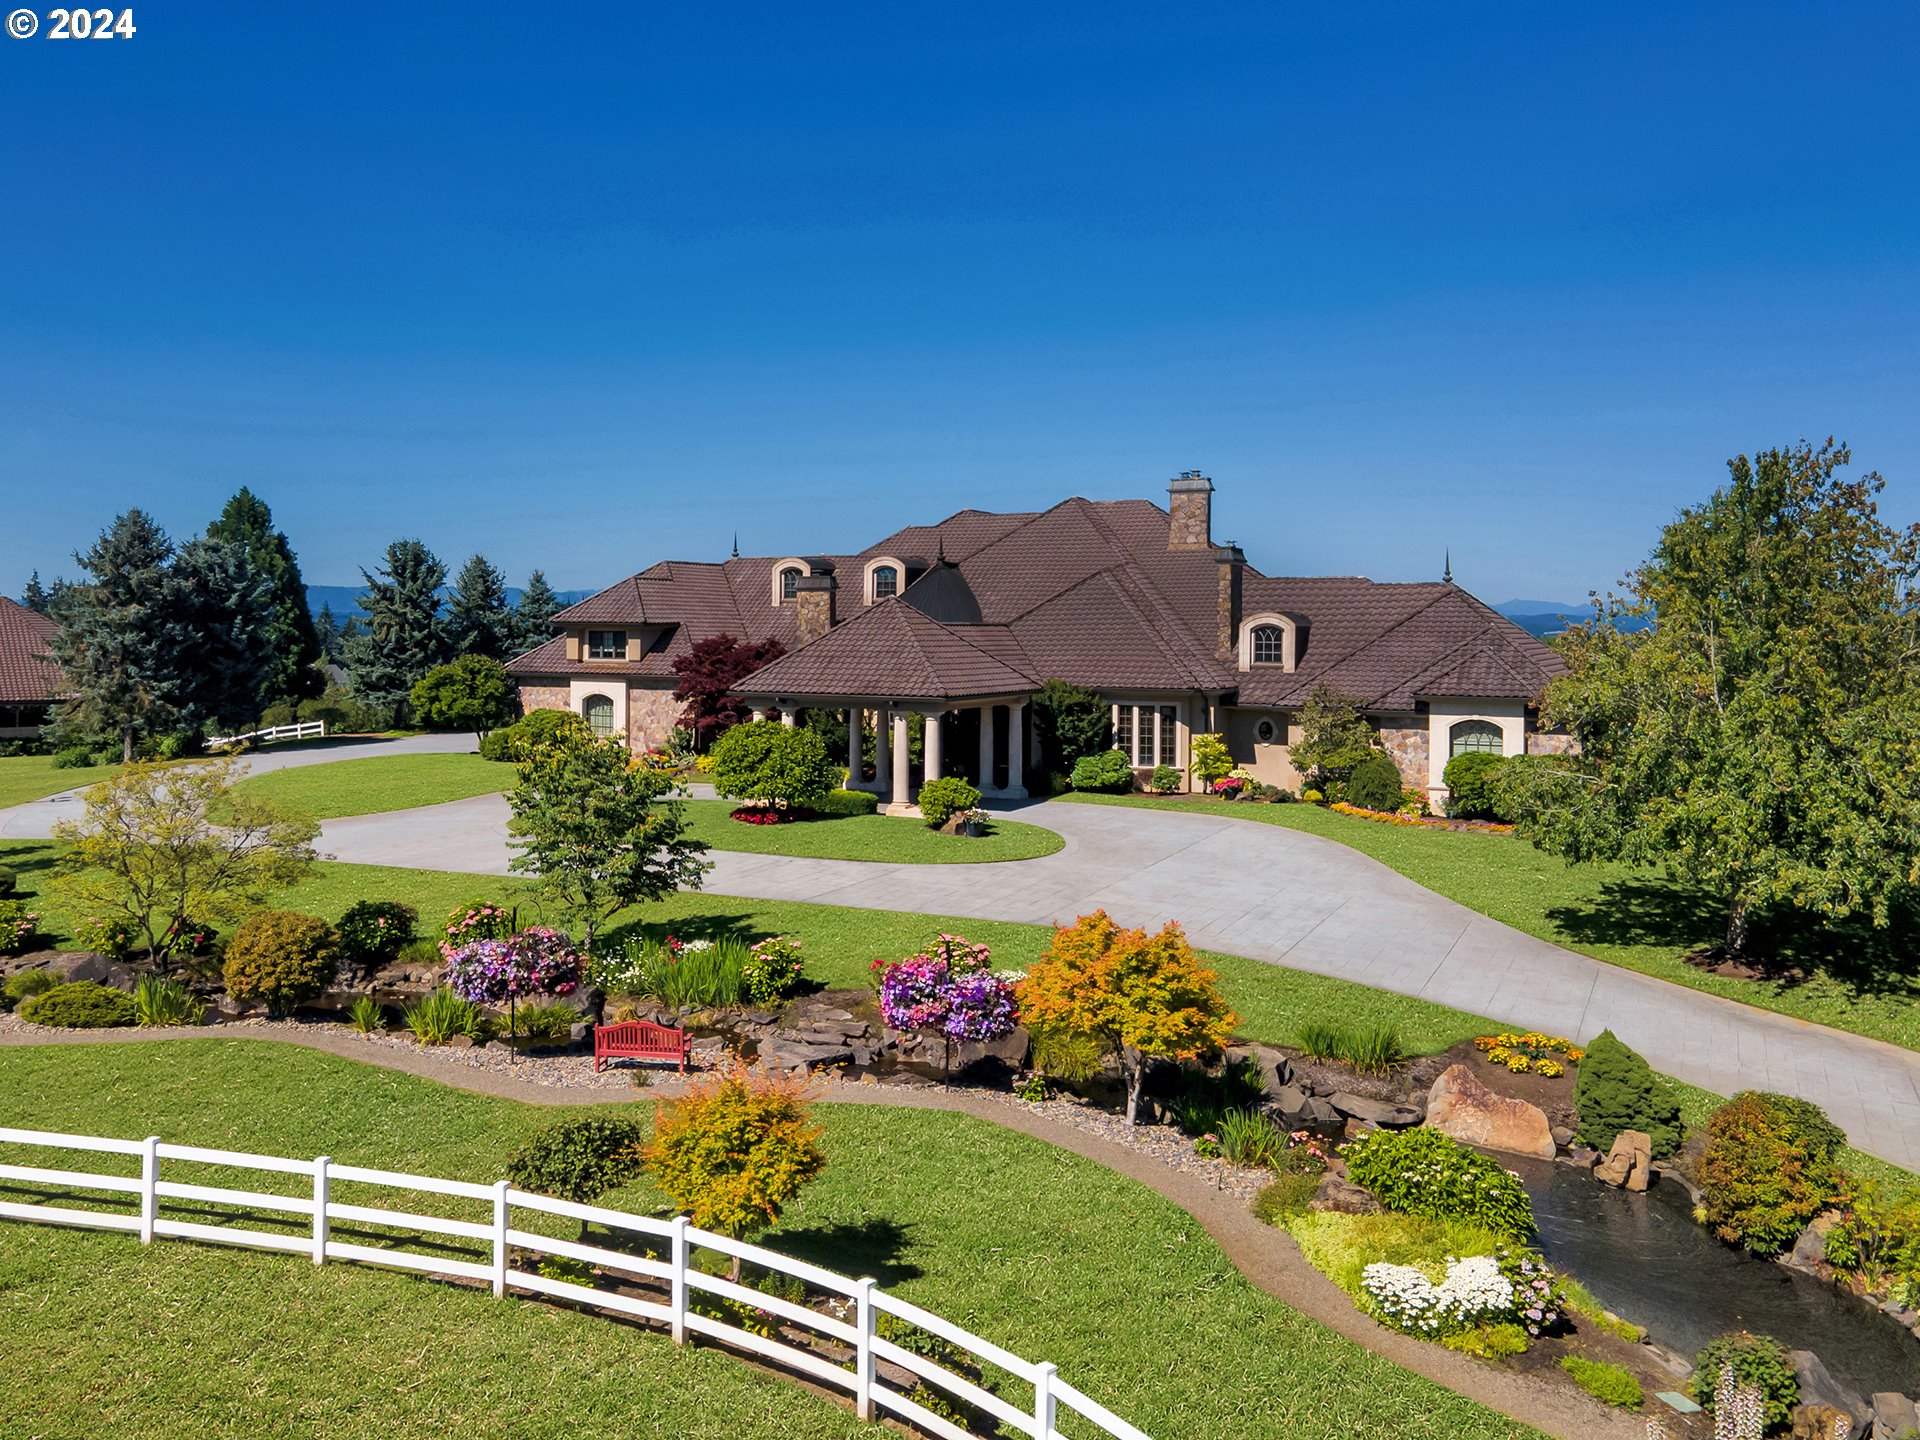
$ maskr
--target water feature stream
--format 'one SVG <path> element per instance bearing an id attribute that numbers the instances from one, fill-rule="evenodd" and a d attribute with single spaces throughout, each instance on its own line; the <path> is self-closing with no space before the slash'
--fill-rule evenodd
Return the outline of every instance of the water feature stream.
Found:
<path id="1" fill-rule="evenodd" d="M 1692 1220 L 1690 1194 L 1676 1182 L 1657 1183 L 1645 1195 L 1616 1191 L 1570 1165 L 1504 1156 L 1501 1162 L 1519 1174 L 1532 1199 L 1543 1252 L 1551 1264 L 1582 1281 L 1605 1307 L 1646 1327 L 1652 1340 L 1688 1356 L 1717 1335 L 1740 1328 L 1773 1335 L 1789 1348 L 1813 1351 L 1837 1380 L 1867 1397 L 1877 1390 L 1920 1394 L 1920 1341 L 1870 1304 L 1804 1274 L 1724 1245 Z"/>

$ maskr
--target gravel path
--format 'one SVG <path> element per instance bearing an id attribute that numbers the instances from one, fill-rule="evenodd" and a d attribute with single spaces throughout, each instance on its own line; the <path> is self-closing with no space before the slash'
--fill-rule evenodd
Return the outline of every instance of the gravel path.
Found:
<path id="1" fill-rule="evenodd" d="M 815 1082 L 820 1100 L 830 1103 L 887 1105 L 961 1113 L 1029 1135 L 1096 1162 L 1147 1187 L 1189 1213 L 1223 1249 L 1247 1280 L 1307 1316 L 1391 1361 L 1561 1440 L 1642 1440 L 1642 1424 L 1564 1387 L 1506 1371 L 1379 1326 L 1355 1309 L 1350 1299 L 1308 1263 L 1288 1235 L 1254 1220 L 1246 1204 L 1260 1184 L 1260 1174 L 1193 1156 L 1190 1143 L 1165 1129 L 1127 1127 L 1120 1118 L 1058 1100 L 1035 1105 L 987 1090 L 840 1082 L 823 1076 Z M 272 1041 L 297 1045 L 434 1080 L 477 1093 L 534 1104 L 616 1103 L 670 1097 L 685 1089 L 678 1075 L 657 1071 L 653 1084 L 636 1088 L 628 1071 L 592 1072 L 591 1056 L 525 1057 L 512 1062 L 501 1052 L 423 1047 L 397 1036 L 363 1036 L 335 1023 L 252 1019 L 210 1026 L 128 1030 L 52 1031 L 0 1014 L 0 1046 L 115 1043 L 194 1038 Z"/>

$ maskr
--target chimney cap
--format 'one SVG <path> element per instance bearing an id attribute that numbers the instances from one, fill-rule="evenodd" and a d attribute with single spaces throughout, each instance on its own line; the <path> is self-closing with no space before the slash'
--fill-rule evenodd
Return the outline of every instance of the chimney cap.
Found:
<path id="1" fill-rule="evenodd" d="M 835 577 L 831 571 L 798 577 L 795 583 L 796 592 L 833 591 L 836 587 Z"/>
<path id="2" fill-rule="evenodd" d="M 1228 542 L 1215 548 L 1214 557 L 1217 562 L 1223 564 L 1241 564 L 1245 562 L 1245 555 L 1243 549 L 1233 542 Z"/>
<path id="3" fill-rule="evenodd" d="M 1198 470 L 1182 471 L 1169 482 L 1169 493 L 1211 492 L 1214 488 L 1211 480 Z"/>

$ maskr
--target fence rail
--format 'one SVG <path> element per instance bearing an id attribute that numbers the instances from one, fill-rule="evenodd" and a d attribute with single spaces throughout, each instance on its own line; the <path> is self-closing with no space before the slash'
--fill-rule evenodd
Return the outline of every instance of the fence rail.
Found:
<path id="1" fill-rule="evenodd" d="M 0 1194 L 38 1192 L 35 1201 L 0 1198 L 0 1218 L 135 1233 L 144 1244 L 165 1237 L 307 1255 L 313 1264 L 344 1260 L 486 1283 L 497 1298 L 516 1290 L 659 1325 L 681 1344 L 694 1334 L 772 1362 L 850 1395 L 863 1420 L 893 1416 L 940 1440 L 974 1440 L 974 1433 L 923 1402 L 936 1395 L 991 1425 L 1040 1440 L 1070 1440 L 1057 1428 L 1064 1413 L 1081 1418 L 1075 1433 L 1147 1440 L 1146 1435 L 1056 1376 L 1052 1364 L 1033 1363 L 879 1288 L 872 1279 L 855 1279 L 767 1249 L 693 1227 L 684 1216 L 665 1221 L 517 1190 L 506 1180 L 488 1185 L 337 1164 L 328 1155 L 305 1160 L 167 1143 L 156 1137 L 135 1141 L 0 1127 L 0 1155 L 13 1146 L 117 1155 L 138 1162 L 138 1174 L 103 1174 L 22 1164 L 0 1164 Z M 1014 1398 L 999 1392 L 984 1372 L 972 1379 L 878 1333 L 882 1315 L 938 1338 L 1014 1382 Z M 697 1267 L 695 1251 L 710 1252 L 798 1280 L 826 1302 L 828 1310 L 760 1291 Z M 337 1200 L 335 1184 L 444 1196 L 491 1211 L 485 1221 Z M 161 1162 L 283 1175 L 303 1181 L 298 1193 L 265 1193 L 160 1177 Z M 540 1256 L 590 1266 L 617 1279 L 618 1290 L 538 1271 Z M 515 1222 L 515 1211 L 580 1223 L 579 1240 L 548 1236 Z M 163 1212 L 162 1201 L 190 1201 L 198 1221 Z M 48 1203 L 49 1196 L 121 1209 L 85 1209 Z M 589 1226 L 609 1232 L 608 1243 L 588 1243 Z M 639 1254 L 616 1246 L 629 1236 L 645 1247 Z"/>
<path id="2" fill-rule="evenodd" d="M 204 743 L 210 748 L 223 747 L 250 742 L 263 744 L 283 740 L 324 738 L 326 733 L 324 719 L 294 724 L 275 726 L 230 736 L 209 738 Z"/>

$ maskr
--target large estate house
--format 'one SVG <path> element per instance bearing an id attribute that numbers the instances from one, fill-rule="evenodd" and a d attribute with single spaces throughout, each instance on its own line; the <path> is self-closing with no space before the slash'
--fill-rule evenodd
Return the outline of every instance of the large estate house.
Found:
<path id="1" fill-rule="evenodd" d="M 800 712 L 825 709 L 846 717 L 851 755 L 861 756 L 871 731 L 876 765 L 849 778 L 904 810 L 919 780 L 939 774 L 964 774 L 990 796 L 1023 797 L 1028 775 L 1052 763 L 1034 752 L 1029 700 L 1050 679 L 1096 689 L 1111 705 L 1113 739 L 1144 777 L 1160 764 L 1187 771 L 1194 734 L 1224 734 L 1236 762 L 1267 783 L 1295 787 L 1300 777 L 1288 758 L 1299 708 L 1318 686 L 1359 699 L 1407 781 L 1443 804 L 1446 760 L 1468 749 L 1509 755 L 1562 747 L 1565 738 L 1538 730 L 1534 705 L 1562 665 L 1554 652 L 1453 583 L 1377 583 L 1360 577 L 1268 577 L 1211 534 L 1212 481 L 1191 471 L 1171 481 L 1167 509 L 1147 500 L 1067 500 L 1045 511 L 1002 515 L 965 509 L 934 525 L 908 527 L 856 553 L 660 562 L 557 614 L 555 636 L 510 663 L 526 708 L 568 708 L 639 749 L 661 742 L 680 714 L 672 661 L 704 637 L 776 638 L 787 650 L 738 687 L 759 713 L 793 722 Z M 909 768 L 909 715 L 924 716 L 923 764 Z"/>
<path id="2" fill-rule="evenodd" d="M 0 740 L 37 739 L 50 718 L 62 684 L 62 674 L 49 655 L 58 630 L 53 621 L 9 598 L 0 595 Z"/>

